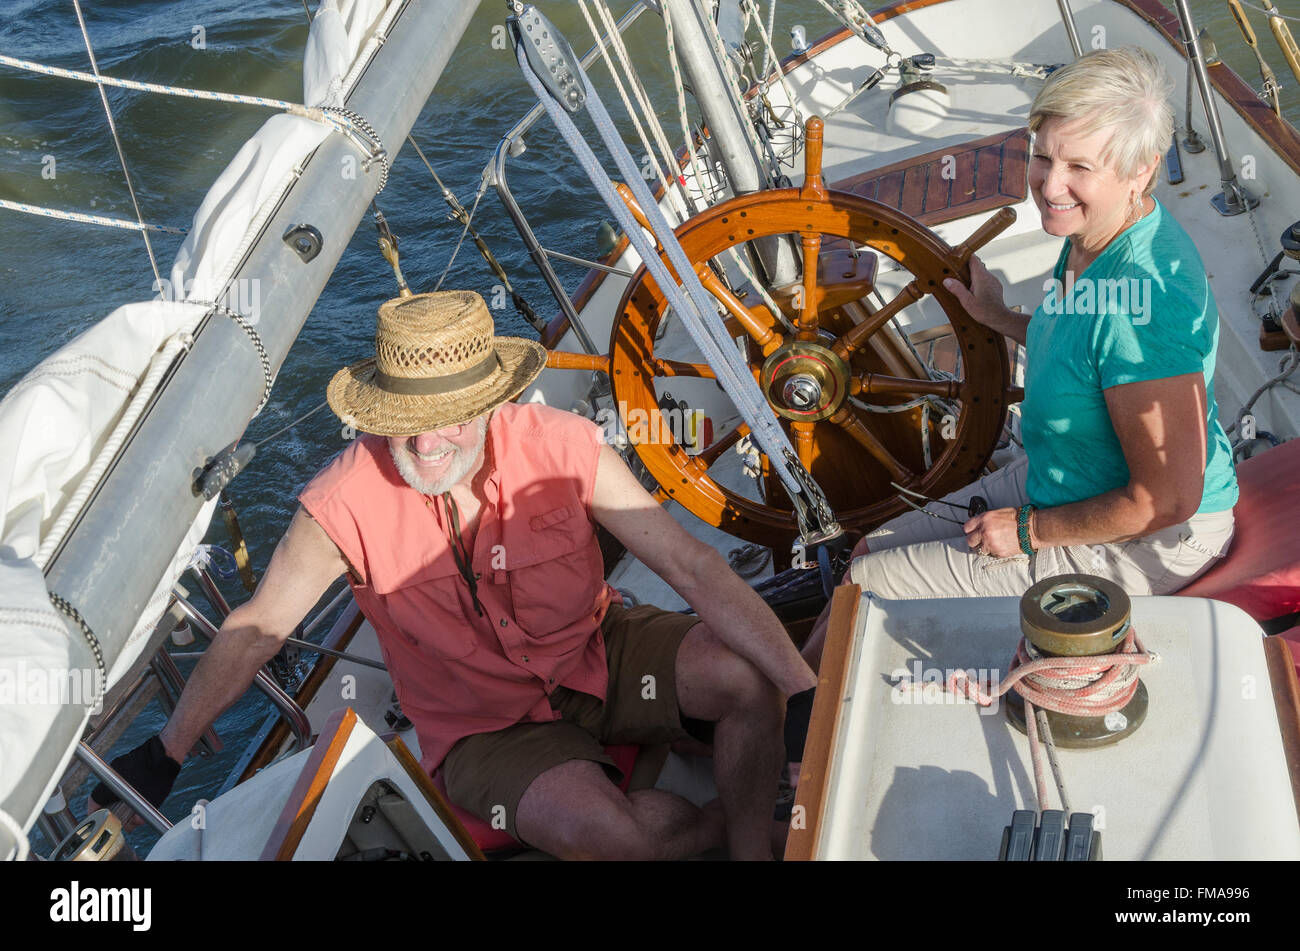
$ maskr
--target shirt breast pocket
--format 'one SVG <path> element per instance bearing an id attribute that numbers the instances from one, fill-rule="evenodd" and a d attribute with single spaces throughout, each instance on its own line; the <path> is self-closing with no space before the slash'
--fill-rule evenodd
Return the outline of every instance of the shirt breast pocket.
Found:
<path id="1" fill-rule="evenodd" d="M 603 565 L 592 527 L 582 506 L 568 505 L 526 517 L 527 530 L 514 533 L 523 560 L 512 563 L 508 542 L 505 555 L 516 619 L 525 632 L 536 640 L 571 626 L 587 617 L 595 617 L 598 596 L 604 591 Z"/>
<path id="2" fill-rule="evenodd" d="M 412 648 L 421 653 L 427 653 L 444 660 L 455 660 L 466 656 L 475 649 L 475 638 L 460 597 L 466 584 L 453 565 L 449 573 L 445 564 L 436 561 L 382 594 L 391 619 Z"/>

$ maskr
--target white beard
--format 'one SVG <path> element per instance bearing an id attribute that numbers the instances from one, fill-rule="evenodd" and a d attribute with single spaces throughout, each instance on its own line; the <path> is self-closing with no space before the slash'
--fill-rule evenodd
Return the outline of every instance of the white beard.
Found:
<path id="1" fill-rule="evenodd" d="M 407 448 L 395 449 L 392 442 L 388 443 L 390 454 L 399 473 L 408 486 L 425 495 L 440 495 L 449 490 L 470 472 L 482 455 L 488 426 L 486 416 L 477 419 L 473 424 L 479 432 L 471 450 L 452 445 L 453 456 L 446 471 L 439 477 L 427 477 L 417 471 L 411 459 Z"/>

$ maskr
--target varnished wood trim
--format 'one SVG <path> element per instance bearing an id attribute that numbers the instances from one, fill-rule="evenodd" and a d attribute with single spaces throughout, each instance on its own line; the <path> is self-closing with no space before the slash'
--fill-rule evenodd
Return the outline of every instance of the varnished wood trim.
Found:
<path id="1" fill-rule="evenodd" d="M 1028 168 L 1029 134 L 1027 127 L 996 133 L 955 146 L 941 148 L 875 169 L 870 169 L 834 183 L 833 189 L 878 201 L 896 209 L 929 227 L 959 218 L 980 214 L 1024 201 L 1028 193 Z M 951 156 L 956 160 L 957 177 L 949 182 L 952 187 L 940 200 L 930 204 L 925 198 L 945 159 Z"/>
<path id="2" fill-rule="evenodd" d="M 1245 122 L 1259 134 L 1296 173 L 1300 174 L 1300 133 L 1287 122 L 1277 116 L 1246 82 L 1223 62 L 1207 70 L 1212 84 L 1232 105 Z M 1178 17 L 1158 0 L 1113 0 L 1132 11 L 1154 27 L 1179 53 L 1183 54 L 1183 45 L 1178 38 L 1181 32 Z M 1234 152 L 1234 157 L 1240 158 L 1239 153 Z"/>
<path id="3" fill-rule="evenodd" d="M 238 782 L 243 783 L 273 761 L 290 735 L 288 723 L 281 718 L 273 727 L 240 776 Z M 340 650 L 345 650 L 365 620 L 354 599 L 344 609 L 323 642 L 324 646 Z M 294 697 L 295 701 L 305 710 L 319 691 L 331 672 L 338 658 L 321 654 Z"/>
<path id="4" fill-rule="evenodd" d="M 288 861 L 292 858 L 313 816 L 345 746 L 359 718 L 350 706 L 332 714 L 322 730 L 274 827 L 261 856 L 262 861 Z"/>
<path id="5" fill-rule="evenodd" d="M 1264 647 L 1288 772 L 1290 777 L 1298 817 L 1300 817 L 1300 688 L 1289 643 L 1280 636 L 1265 637 Z"/>
<path id="6" fill-rule="evenodd" d="M 407 746 L 397 735 L 385 740 L 387 746 L 412 780 L 424 795 L 430 805 L 470 858 L 475 861 L 484 861 L 485 857 L 477 844 L 456 815 L 448 801 L 420 766 Z"/>
<path id="7" fill-rule="evenodd" d="M 843 693 L 862 591 L 858 585 L 842 585 L 836 589 L 831 602 L 827 638 L 823 649 L 816 695 L 799 778 L 794 815 L 803 817 L 802 829 L 791 828 L 784 857 L 788 861 L 805 861 L 814 859 L 820 830 L 819 825 L 829 789 L 828 784 L 833 747 L 843 703 Z"/>

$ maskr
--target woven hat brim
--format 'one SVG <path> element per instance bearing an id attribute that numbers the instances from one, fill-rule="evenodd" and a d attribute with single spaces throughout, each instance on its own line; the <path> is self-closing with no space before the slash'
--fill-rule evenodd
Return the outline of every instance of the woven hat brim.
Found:
<path id="1" fill-rule="evenodd" d="M 493 341 L 501 366 L 497 371 L 477 383 L 446 394 L 428 395 L 405 395 L 386 392 L 375 383 L 376 360 L 371 358 L 346 367 L 334 375 L 327 388 L 327 400 L 331 408 L 343 422 L 363 432 L 386 436 L 410 436 L 445 428 L 469 421 L 516 397 L 534 381 L 546 365 L 547 351 L 540 343 L 522 338 L 496 336 Z"/>

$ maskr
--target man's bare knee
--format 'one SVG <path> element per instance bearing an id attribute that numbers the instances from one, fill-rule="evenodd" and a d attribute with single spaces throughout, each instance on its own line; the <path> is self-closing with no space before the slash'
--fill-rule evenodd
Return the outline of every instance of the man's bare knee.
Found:
<path id="1" fill-rule="evenodd" d="M 748 660 L 733 651 L 701 623 L 691 629 L 679 655 L 679 662 L 685 662 L 678 672 L 679 704 L 688 716 L 717 721 L 733 713 L 749 715 L 775 710 L 782 699 L 778 688 Z"/>
<path id="2" fill-rule="evenodd" d="M 656 858 L 656 845 L 652 838 L 639 824 L 629 802 L 594 761 L 572 760 L 545 771 L 530 784 L 519 801 L 516 812 L 516 827 L 521 838 L 534 847 L 566 860 L 646 860 Z"/>

